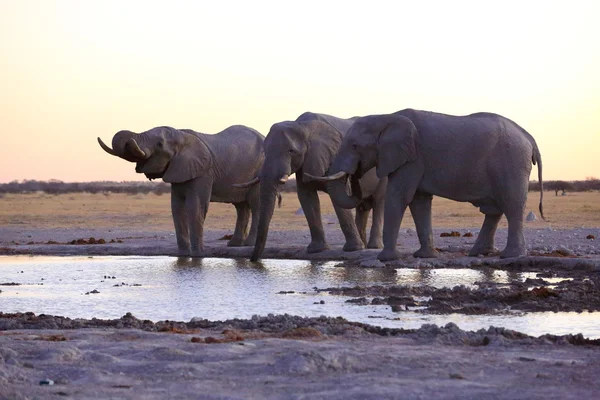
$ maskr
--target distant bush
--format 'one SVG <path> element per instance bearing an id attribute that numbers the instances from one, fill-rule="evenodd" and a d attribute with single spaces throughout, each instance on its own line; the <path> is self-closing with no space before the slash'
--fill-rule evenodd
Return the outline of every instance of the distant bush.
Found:
<path id="1" fill-rule="evenodd" d="M 29 180 L 19 181 L 15 180 L 8 183 L 0 184 L 0 199 L 4 194 L 11 193 L 16 194 L 41 192 L 52 195 L 71 193 L 87 193 L 96 194 L 101 193 L 105 195 L 112 193 L 123 193 L 132 195 L 153 193 L 158 196 L 170 192 L 170 185 L 164 182 L 134 181 L 124 181 L 120 182 L 110 181 L 78 182 L 69 183 L 56 180 L 45 181 Z M 569 192 L 600 191 L 600 179 L 589 177 L 585 180 L 577 181 L 566 181 L 558 180 L 544 181 L 544 189 L 548 191 L 554 191 L 556 196 L 561 192 Z M 297 183 L 295 179 L 289 179 L 281 188 L 281 192 L 297 192 Z M 539 191 L 539 182 L 530 180 L 529 191 Z"/>
<path id="2" fill-rule="evenodd" d="M 57 180 L 43 181 L 31 180 L 15 181 L 17 180 L 4 184 L 0 184 L 0 194 L 5 193 L 29 193 L 42 192 L 55 195 L 69 193 L 89 193 L 94 194 L 101 193 L 105 194 L 114 193 L 145 194 L 152 192 L 156 194 L 170 193 L 170 185 L 163 182 L 138 182 L 126 181 L 120 182 L 106 181 L 82 182 L 68 183 Z"/>
<path id="3" fill-rule="evenodd" d="M 544 181 L 544 189 L 550 191 L 554 191 L 557 197 L 559 192 L 563 194 L 567 192 L 579 192 L 592 191 L 596 190 L 600 191 L 600 180 L 592 177 L 585 180 L 577 181 L 568 181 L 556 180 Z M 529 191 L 539 191 L 540 186 L 538 181 L 530 181 L 529 186 Z"/>

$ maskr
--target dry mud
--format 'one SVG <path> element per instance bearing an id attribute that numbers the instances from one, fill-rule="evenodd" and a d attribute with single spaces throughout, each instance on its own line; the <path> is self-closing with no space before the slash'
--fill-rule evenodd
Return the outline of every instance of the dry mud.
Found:
<path id="1" fill-rule="evenodd" d="M 117 320 L 71 320 L 67 318 L 27 314 L 0 314 L 0 397 L 13 399 L 62 397 L 84 399 L 111 398 L 139 399 L 188 398 L 226 399 L 267 398 L 338 398 L 342 399 L 385 398 L 415 399 L 420 398 L 466 399 L 485 398 L 513 399 L 518 398 L 594 398 L 600 389 L 597 378 L 600 368 L 598 343 L 576 335 L 531 337 L 509 330 L 494 327 L 476 332 L 464 332 L 452 324 L 441 327 L 426 325 L 417 330 L 386 329 L 348 322 L 340 318 L 303 318 L 284 315 L 218 322 L 195 319 L 187 323 L 166 321 L 155 323 L 139 320 L 129 314 Z"/>
<path id="2" fill-rule="evenodd" d="M 499 327 L 473 332 L 463 331 L 453 324 L 440 327 L 428 324 L 417 330 L 390 329 L 349 322 L 339 318 L 304 318 L 284 315 L 218 322 L 195 319 L 188 322 L 142 321 L 129 314 L 117 320 L 84 320 L 45 315 L 0 313 L 0 398 L 192 398 L 228 399 L 257 398 L 404 398 L 445 398 L 449 399 L 502 398 L 596 398 L 599 392 L 600 352 L 598 340 L 588 340 L 579 335 L 532 337 Z M 525 311 L 598 311 L 600 307 L 600 245 L 590 235 L 598 238 L 600 229 L 529 229 L 525 232 L 531 256 L 502 261 L 497 257 L 466 257 L 474 238 L 463 234 L 477 230 L 458 229 L 460 236 L 439 237 L 450 230 L 436 230 L 435 241 L 440 251 L 439 259 L 419 260 L 410 256 L 418 247 L 415 231 L 402 229 L 400 241 L 401 260 L 383 265 L 376 260 L 377 250 L 346 253 L 340 250 L 344 242 L 335 223 L 326 225 L 331 249 L 317 254 L 307 254 L 304 249 L 309 240 L 307 230 L 271 231 L 264 257 L 343 261 L 342 265 L 370 267 L 463 268 L 535 272 L 526 282 L 505 284 L 482 283 L 469 287 L 438 289 L 430 287 L 380 286 L 318 289 L 351 297 L 356 304 L 388 304 L 398 312 L 412 308 L 424 313 L 500 314 L 510 309 Z M 79 255 L 175 255 L 175 237 L 169 231 L 147 234 L 121 229 L 40 229 L 0 228 L 0 254 Z M 249 257 L 252 248 L 225 248 L 225 229 L 206 232 L 206 257 Z M 499 229 L 497 247 L 504 247 L 507 230 Z M 83 238 L 89 244 L 66 244 Z M 43 385 L 48 378 L 55 384 Z"/>

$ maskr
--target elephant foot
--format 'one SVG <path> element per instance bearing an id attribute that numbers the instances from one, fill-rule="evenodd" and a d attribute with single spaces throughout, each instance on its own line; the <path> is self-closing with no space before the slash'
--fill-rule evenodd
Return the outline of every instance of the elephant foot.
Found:
<path id="1" fill-rule="evenodd" d="M 204 250 L 203 246 L 201 246 L 197 248 L 193 248 L 192 247 L 190 256 L 193 257 L 204 257 Z"/>
<path id="2" fill-rule="evenodd" d="M 368 243 L 367 248 L 372 249 L 381 249 L 383 248 L 383 244 L 382 240 L 370 240 Z"/>
<path id="3" fill-rule="evenodd" d="M 343 251 L 348 252 L 363 250 L 365 247 L 362 241 L 354 242 L 356 241 L 349 241 L 351 242 L 346 242 L 343 247 Z"/>
<path id="4" fill-rule="evenodd" d="M 244 245 L 243 240 L 242 238 L 231 238 L 227 243 L 227 247 L 240 247 Z"/>
<path id="5" fill-rule="evenodd" d="M 477 257 L 475 256 L 481 255 L 485 256 L 494 255 L 498 254 L 499 250 L 496 248 L 492 246 L 493 247 L 489 247 L 479 248 L 473 247 L 468 254 L 468 256 L 473 257 Z"/>
<path id="6" fill-rule="evenodd" d="M 439 254 L 435 249 L 431 248 L 424 248 L 422 247 L 412 255 L 416 258 L 437 258 Z"/>
<path id="7" fill-rule="evenodd" d="M 189 248 L 178 248 L 177 256 L 180 257 L 189 257 L 191 253 L 191 252 Z"/>
<path id="8" fill-rule="evenodd" d="M 513 258 L 517 257 L 526 256 L 528 251 L 524 248 L 514 248 L 508 249 L 510 248 L 506 248 L 501 252 L 500 253 L 500 258 Z"/>
<path id="9" fill-rule="evenodd" d="M 254 237 L 249 237 L 245 239 L 242 245 L 243 246 L 249 247 L 253 247 L 255 244 L 256 238 Z"/>
<path id="10" fill-rule="evenodd" d="M 381 261 L 389 261 L 396 260 L 400 258 L 400 254 L 395 248 L 391 249 L 387 249 L 383 248 L 385 249 L 383 250 L 378 254 L 377 259 Z"/>
<path id="11" fill-rule="evenodd" d="M 313 241 L 308 245 L 307 249 L 307 253 L 316 253 L 321 252 L 330 248 L 328 244 L 324 241 Z"/>

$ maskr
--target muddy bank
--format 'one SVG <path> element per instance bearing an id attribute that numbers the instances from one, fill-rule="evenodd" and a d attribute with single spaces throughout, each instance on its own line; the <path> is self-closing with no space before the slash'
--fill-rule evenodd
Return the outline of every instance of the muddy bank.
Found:
<path id="1" fill-rule="evenodd" d="M 390 305 L 395 312 L 410 311 L 420 313 L 443 314 L 456 313 L 472 315 L 483 314 L 498 314 L 516 312 L 542 312 L 546 311 L 559 312 L 589 312 L 600 311 L 600 274 L 587 271 L 577 270 L 575 271 L 563 271 L 559 274 L 548 271 L 538 273 L 535 278 L 528 278 L 523 282 L 510 281 L 505 283 L 485 282 L 474 282 L 474 287 L 458 286 L 451 288 L 437 288 L 429 286 L 410 286 L 400 285 L 341 287 L 316 289 L 319 292 L 354 297 L 346 302 L 359 306 L 370 305 Z"/>
<path id="2" fill-rule="evenodd" d="M 318 253 L 308 254 L 305 249 L 311 238 L 306 230 L 273 231 L 269 233 L 269 240 L 262 257 L 275 259 L 336 260 L 345 262 L 348 266 L 377 267 L 479 267 L 488 265 L 510 268 L 545 266 L 572 269 L 600 270 L 600 242 L 594 238 L 600 237 L 600 229 L 594 228 L 566 229 L 526 229 L 525 234 L 529 253 L 528 257 L 509 260 L 500 260 L 496 253 L 486 257 L 467 257 L 468 252 L 474 243 L 479 230 L 467 229 L 435 229 L 435 243 L 440 254 L 437 259 L 415 259 L 411 254 L 419 248 L 417 235 L 413 229 L 401 229 L 398 248 L 401 253 L 401 259 L 391 262 L 381 263 L 375 259 L 380 250 L 370 249 L 354 252 L 342 252 L 344 241 L 340 228 L 336 225 L 325 225 L 327 237 L 331 249 Z M 43 229 L 6 227 L 0 229 L 0 255 L 156 255 L 177 256 L 174 232 L 164 231 L 146 234 L 138 230 L 108 229 Z M 205 257 L 232 258 L 250 258 L 252 247 L 227 247 L 224 238 L 230 232 L 226 230 L 206 230 L 205 235 Z M 503 248 L 506 240 L 506 229 L 498 229 L 496 247 Z M 444 236 L 449 232 L 457 232 L 459 236 Z"/>
<path id="3" fill-rule="evenodd" d="M 499 327 L 492 327 L 475 331 L 464 331 L 451 322 L 441 328 L 433 324 L 425 324 L 419 329 L 386 328 L 355 322 L 348 321 L 341 317 L 334 318 L 328 317 L 311 318 L 288 315 L 255 316 L 250 319 L 234 319 L 222 321 L 211 321 L 199 318 L 194 318 L 188 322 L 167 320 L 155 322 L 148 320 L 141 320 L 129 313 L 118 319 L 73 319 L 65 317 L 30 313 L 0 313 L 0 331 L 23 330 L 67 330 L 101 328 L 112 329 L 137 329 L 148 332 L 164 332 L 184 334 L 192 334 L 202 332 L 210 332 L 218 337 L 211 337 L 213 343 L 221 343 L 251 339 L 273 337 L 295 339 L 320 339 L 340 337 L 353 338 L 365 336 L 404 337 L 423 343 L 437 343 L 452 345 L 486 346 L 494 343 L 498 345 L 521 344 L 563 344 L 600 346 L 600 339 L 588 339 L 579 334 L 575 335 L 543 335 L 536 338 L 516 331 Z"/>

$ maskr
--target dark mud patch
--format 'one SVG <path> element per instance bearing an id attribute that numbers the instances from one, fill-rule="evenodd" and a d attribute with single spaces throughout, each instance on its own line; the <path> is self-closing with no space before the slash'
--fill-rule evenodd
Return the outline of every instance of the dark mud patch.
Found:
<path id="1" fill-rule="evenodd" d="M 363 286 L 320 289 L 316 288 L 316 292 L 327 292 L 334 295 L 354 297 L 346 302 L 358 305 L 390 305 L 393 311 L 410 311 L 422 313 L 441 314 L 457 313 L 470 315 L 511 313 L 516 311 L 525 312 L 593 312 L 600 311 L 600 278 L 597 274 L 593 276 L 561 279 L 553 277 L 551 273 L 544 273 L 533 279 L 529 278 L 522 282 L 498 283 L 476 282 L 474 287 L 458 286 L 451 288 L 437 288 L 429 286 L 409 286 L 403 285 L 377 286 Z"/>
<path id="2" fill-rule="evenodd" d="M 155 322 L 148 320 L 141 320 L 128 313 L 118 319 L 107 320 L 99 319 L 73 319 L 65 317 L 30 313 L 0 313 L 0 335 L 4 335 L 1 331 L 30 329 L 35 330 L 66 330 L 88 328 L 134 329 L 152 332 L 168 332 L 176 334 L 211 333 L 213 339 L 203 340 L 195 339 L 194 342 L 219 343 L 269 337 L 296 339 L 317 339 L 354 338 L 372 335 L 391 337 L 406 337 L 420 343 L 436 343 L 448 345 L 465 345 L 469 346 L 550 344 L 561 345 L 587 345 L 600 346 L 600 339 L 585 339 L 582 334 L 557 336 L 546 334 L 537 338 L 512 330 L 499 327 L 491 327 L 474 331 L 464 331 L 452 322 L 442 327 L 432 324 L 426 324 L 417 329 L 386 328 L 348 321 L 340 317 L 333 318 L 324 316 L 316 318 L 282 315 L 255 316 L 250 319 L 234 319 L 223 321 L 211 321 L 204 319 L 195 318 L 188 322 L 166 320 Z"/>

